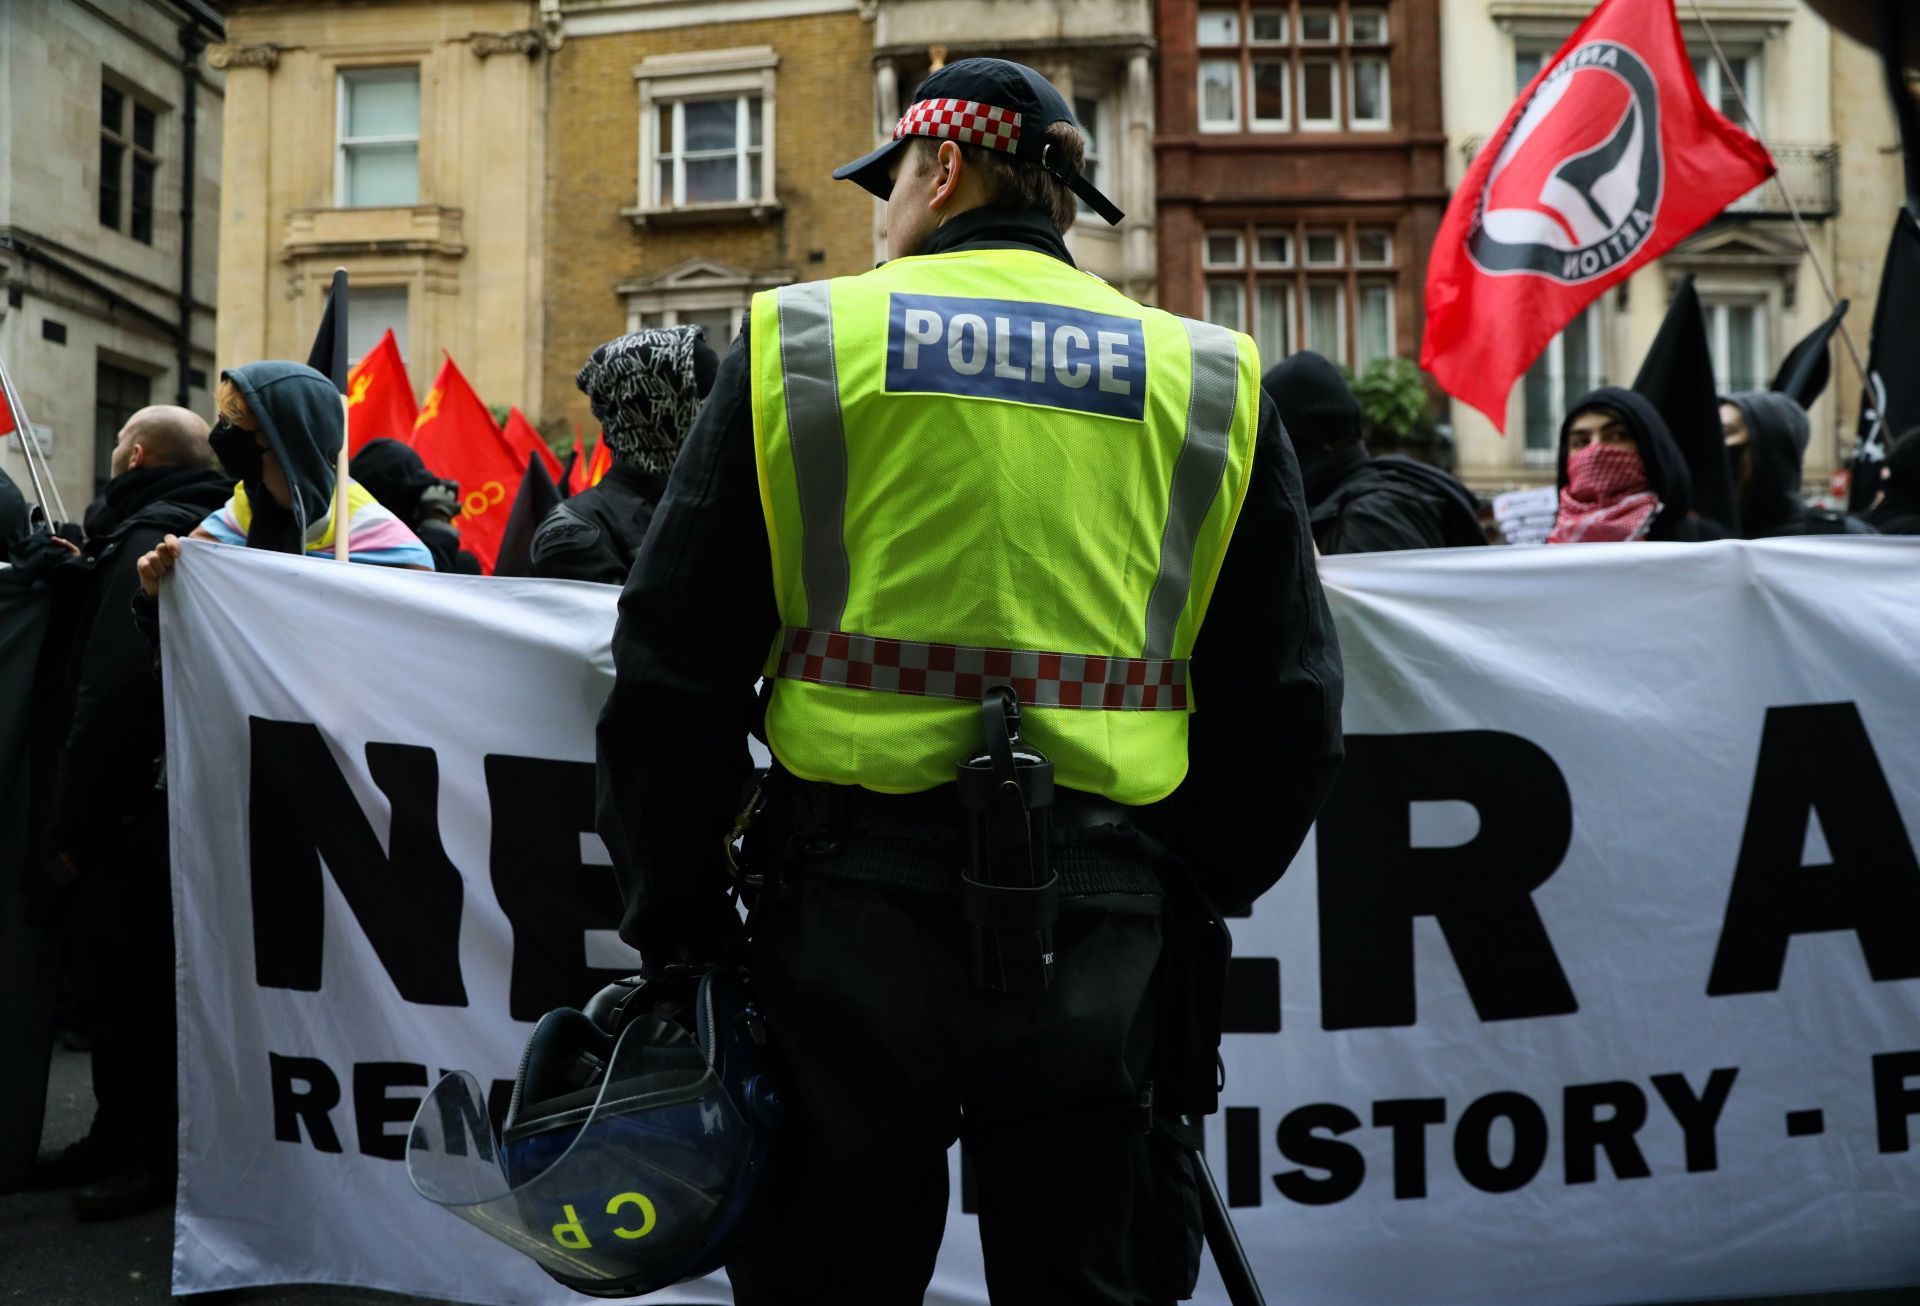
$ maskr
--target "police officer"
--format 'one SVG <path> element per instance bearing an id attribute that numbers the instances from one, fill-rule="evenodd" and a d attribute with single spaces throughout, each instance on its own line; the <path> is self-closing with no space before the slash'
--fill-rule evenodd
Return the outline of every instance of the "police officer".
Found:
<path id="1" fill-rule="evenodd" d="M 599 725 L 599 820 L 626 895 L 622 934 L 653 964 L 718 957 L 734 927 L 720 849 L 750 773 L 743 737 L 756 722 L 748 688 L 764 674 L 763 732 L 776 760 L 747 854 L 770 884 L 756 910 L 750 967 L 778 1050 L 789 1115 L 761 1204 L 729 1270 L 739 1302 L 920 1302 L 946 1225 L 951 1143 L 964 1138 L 977 1194 L 988 1289 L 996 1303 L 1160 1302 L 1190 1293 L 1199 1247 L 1193 1188 L 1148 1130 L 1158 1079 L 1211 1068 L 1220 993 L 1170 1016 L 1164 994 L 1180 990 L 1166 903 L 1189 878 L 1230 914 L 1271 886 L 1297 849 L 1338 767 L 1341 674 L 1293 459 L 1246 336 L 1141 306 L 1076 268 L 1063 240 L 1080 200 L 1112 223 L 1121 215 L 1080 173 L 1084 146 L 1062 96 L 1035 71 L 998 59 L 965 59 L 931 75 L 884 146 L 836 172 L 887 201 L 888 262 L 870 273 L 760 293 L 688 440 L 622 596 L 614 646 L 618 678 Z M 993 992 L 978 983 L 961 903 L 955 764 L 981 748 L 983 691 L 998 683 L 1019 694 L 1024 738 L 1055 764 L 1052 864 L 1060 877 L 1051 984 L 1039 992 Z"/>

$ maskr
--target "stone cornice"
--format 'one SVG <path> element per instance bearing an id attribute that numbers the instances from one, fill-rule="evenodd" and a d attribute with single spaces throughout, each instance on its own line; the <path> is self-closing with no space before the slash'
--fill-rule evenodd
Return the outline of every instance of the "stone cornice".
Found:
<path id="1" fill-rule="evenodd" d="M 474 32 L 469 35 L 469 47 L 474 55 L 483 60 L 498 54 L 507 54 L 531 57 L 541 50 L 545 44 L 539 32 L 529 29 L 503 33 Z"/>
<path id="2" fill-rule="evenodd" d="M 279 48 L 272 44 L 238 45 L 221 43 L 210 45 L 207 52 L 208 62 L 214 69 L 245 68 L 256 67 L 271 71 L 277 67 Z"/>

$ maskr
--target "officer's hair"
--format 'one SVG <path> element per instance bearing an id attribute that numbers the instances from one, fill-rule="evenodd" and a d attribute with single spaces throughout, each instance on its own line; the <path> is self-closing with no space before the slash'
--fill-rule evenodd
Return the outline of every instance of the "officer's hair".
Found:
<path id="1" fill-rule="evenodd" d="M 968 166 L 978 171 L 986 183 L 992 202 L 1019 210 L 1036 212 L 1046 217 L 1063 236 L 1072 227 L 1077 215 L 1077 199 L 1068 185 L 1054 178 L 1036 163 L 984 146 L 958 143 Z M 1084 163 L 1084 139 L 1072 122 L 1053 123 L 1045 138 L 1076 173 Z M 925 163 L 932 163 L 943 141 L 931 137 L 914 137 L 913 146 L 926 154 Z"/>

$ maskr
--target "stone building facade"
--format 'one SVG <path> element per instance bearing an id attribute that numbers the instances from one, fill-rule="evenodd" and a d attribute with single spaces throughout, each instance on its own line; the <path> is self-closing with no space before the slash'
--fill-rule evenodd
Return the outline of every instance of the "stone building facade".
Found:
<path id="1" fill-rule="evenodd" d="M 0 5 L 0 248 L 0 348 L 70 515 L 76 519 L 108 475 L 108 455 L 124 418 L 148 403 L 182 403 L 211 415 L 208 381 L 214 361 L 223 76 L 201 52 L 221 31 L 213 11 L 152 0 L 26 1 Z M 0 467 L 33 498 L 20 438 L 0 439 Z"/>
<path id="2" fill-rule="evenodd" d="M 1706 312 L 1717 382 L 1723 390 L 1765 388 L 1785 352 L 1829 315 L 1829 303 L 1778 187 L 1769 182 L 1596 302 L 1557 337 L 1511 393 L 1504 439 L 1482 416 L 1457 403 L 1451 407 L 1460 473 L 1481 492 L 1552 481 L 1559 428 L 1569 403 L 1599 384 L 1632 384 L 1681 276 L 1692 273 Z M 1680 7 L 1681 25 L 1702 89 L 1732 121 L 1744 123 L 1743 97 L 1772 150 L 1815 252 L 1852 308 L 1847 320 L 1864 354 L 1882 257 L 1901 193 L 1897 138 L 1874 54 L 1839 36 L 1798 0 L 1700 0 L 1727 61 L 1723 67 L 1691 5 Z M 1443 82 L 1449 135 L 1449 180 L 1457 185 L 1481 140 L 1499 126 L 1517 94 L 1590 10 L 1584 0 L 1444 0 L 1448 38 Z M 1859 377 L 1836 340 L 1831 387 L 1812 412 L 1814 435 L 1805 466 L 1810 489 L 1824 484 L 1851 439 L 1858 412 Z"/>
<path id="3" fill-rule="evenodd" d="M 1157 244 L 1160 298 L 1165 307 L 1248 331 L 1268 363 L 1306 347 L 1359 371 L 1378 358 L 1419 354 L 1426 260 L 1447 199 L 1439 78 L 1441 57 L 1439 0 L 1290 0 L 1158 0 Z"/>
<path id="4" fill-rule="evenodd" d="M 418 394 L 449 353 L 487 401 L 540 412 L 546 158 L 547 33 L 534 0 L 375 0 L 350 6 L 311 0 L 229 0 L 227 43 L 211 56 L 226 71 L 229 89 L 220 248 L 222 308 L 218 353 L 224 366 L 264 357 L 307 357 L 334 267 L 346 266 L 350 277 L 349 352 L 357 357 L 393 328 Z"/>

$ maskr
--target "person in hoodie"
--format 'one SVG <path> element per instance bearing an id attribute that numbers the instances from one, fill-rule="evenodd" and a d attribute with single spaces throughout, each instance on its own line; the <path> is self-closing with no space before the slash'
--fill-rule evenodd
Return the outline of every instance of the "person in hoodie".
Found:
<path id="1" fill-rule="evenodd" d="M 1399 455 L 1372 457 L 1362 441 L 1361 408 L 1341 372 L 1319 353 L 1301 350 L 1267 370 L 1261 387 L 1274 402 L 1298 458 L 1313 536 L 1321 554 L 1354 553 L 1486 544 L 1474 498 L 1458 480 L 1439 468 Z"/>
<path id="2" fill-rule="evenodd" d="M 1863 519 L 1883 535 L 1920 535 L 1920 428 L 1915 428 L 1903 434 L 1892 444 L 1882 471 L 1882 489 L 1872 506 Z"/>
<path id="3" fill-rule="evenodd" d="M 1547 544 L 1643 540 L 1693 542 L 1725 538 L 1724 529 L 1691 511 L 1691 478 L 1682 452 L 1656 408 L 1639 393 L 1619 387 L 1603 387 L 1589 393 L 1571 408 L 1561 428 L 1558 463 L 1559 507 Z"/>
<path id="4" fill-rule="evenodd" d="M 613 462 L 601 482 L 556 506 L 539 525 L 531 546 L 532 576 L 622 585 L 626 581 L 688 430 L 713 384 L 720 360 L 698 327 L 678 326 L 632 332 L 595 349 L 575 379 L 603 430 Z"/>
<path id="5" fill-rule="evenodd" d="M 414 449 L 394 439 L 381 438 L 368 441 L 352 459 L 350 473 L 352 481 L 366 488 L 380 504 L 406 524 L 430 550 L 437 571 L 473 575 L 482 574 L 478 559 L 460 548 L 460 533 L 451 523 L 461 508 L 457 483 L 434 476 Z"/>
<path id="6" fill-rule="evenodd" d="M 339 394 L 323 374 L 303 364 L 270 359 L 223 372 L 215 395 L 220 417 L 209 438 L 224 467 L 240 479 L 227 502 L 192 530 L 192 538 L 327 559 L 335 557 L 335 466 L 346 430 Z M 432 571 L 433 557 L 419 538 L 364 488 L 348 480 L 348 561 Z M 140 559 L 141 594 L 135 596 L 135 615 L 156 645 L 158 587 L 180 558 L 179 539 L 171 534 Z"/>
<path id="7" fill-rule="evenodd" d="M 52 822 L 61 859 L 78 880 L 76 927 L 93 991 L 93 1086 L 98 1108 L 89 1134 L 35 1173 L 36 1187 L 83 1185 L 72 1200 L 81 1219 L 111 1219 L 162 1205 L 173 1196 L 174 1107 L 171 901 L 166 797 L 158 782 L 165 739 L 161 695 L 150 652 L 128 613 L 140 558 L 169 534 L 186 533 L 227 499 L 231 483 L 214 468 L 206 421 L 184 407 L 152 406 L 135 412 L 118 434 L 105 491 L 89 513 L 90 531 L 82 558 L 61 569 L 79 590 L 68 664 L 70 713 L 59 761 Z"/>
<path id="8" fill-rule="evenodd" d="M 1815 534 L 1874 534 L 1874 528 L 1859 518 L 1807 503 L 1800 494 L 1803 462 L 1810 438 L 1810 422 L 1805 409 L 1786 395 L 1768 391 L 1747 391 L 1724 396 L 1720 408 L 1723 433 L 1731 466 L 1742 537 L 1748 539 Z"/>

